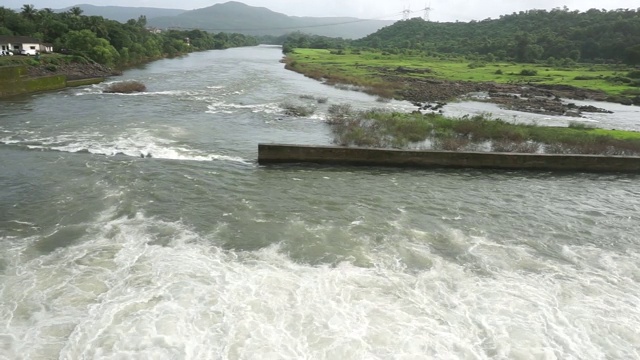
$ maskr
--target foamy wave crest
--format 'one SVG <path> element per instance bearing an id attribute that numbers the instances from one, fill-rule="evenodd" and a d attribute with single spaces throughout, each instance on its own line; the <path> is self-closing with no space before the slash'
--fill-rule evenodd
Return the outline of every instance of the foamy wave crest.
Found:
<path id="1" fill-rule="evenodd" d="M 277 103 L 253 104 L 241 104 L 229 103 L 222 101 L 210 104 L 206 113 L 213 114 L 220 114 L 218 113 L 230 114 L 235 113 L 241 111 L 250 111 L 253 113 L 259 113 L 274 114 L 280 112 L 280 109 Z"/>
<path id="2" fill-rule="evenodd" d="M 577 246 L 565 251 L 573 263 L 542 260 L 525 247 L 501 245 L 482 238 L 471 238 L 455 232 L 440 237 L 411 230 L 367 251 L 372 266 L 358 267 L 347 261 L 330 266 L 314 266 L 292 260 L 279 245 L 247 252 L 225 250 L 214 245 L 219 235 L 203 237 L 179 223 L 169 223 L 138 215 L 132 219 L 100 220 L 87 231 L 86 238 L 72 246 L 29 260 L 24 258 L 38 238 L 3 246 L 7 266 L 1 278 L 0 299 L 3 305 L 0 332 L 8 357 L 41 358 L 169 358 L 200 359 L 240 358 L 317 359 L 412 358 L 570 358 L 589 359 L 638 357 L 640 314 L 639 255 L 635 253 L 620 254 Z M 473 263 L 487 264 L 481 269 L 474 269 L 437 254 L 436 240 L 440 246 L 450 243 Z M 286 226 L 319 234 L 328 229 L 296 223 Z M 405 271 L 412 260 L 428 264 L 420 271 Z M 514 262 L 495 261 L 505 255 Z"/>
<path id="3" fill-rule="evenodd" d="M 184 98 L 201 98 L 210 100 L 214 94 L 211 90 L 216 90 L 220 88 L 216 87 L 209 87 L 205 90 L 176 90 L 154 91 L 149 91 L 129 93 L 104 93 L 103 91 L 109 86 L 119 81 L 113 81 L 111 82 L 105 82 L 100 84 L 96 84 L 82 88 L 75 92 L 76 96 L 92 95 L 101 94 L 108 96 L 146 96 L 153 97 L 162 96 Z"/>
<path id="4" fill-rule="evenodd" d="M 131 129 L 131 135 L 118 137 L 110 140 L 98 133 L 88 133 L 68 134 L 47 138 L 36 138 L 32 139 L 20 137 L 12 137 L 0 140 L 0 143 L 8 145 L 21 145 L 30 149 L 54 151 L 73 153 L 88 153 L 100 155 L 113 156 L 119 155 L 124 156 L 161 159 L 196 161 L 228 161 L 245 164 L 251 164 L 246 160 L 240 157 L 221 154 L 213 154 L 183 146 L 178 145 L 175 141 L 159 138 L 149 134 L 147 130 L 141 129 Z"/>

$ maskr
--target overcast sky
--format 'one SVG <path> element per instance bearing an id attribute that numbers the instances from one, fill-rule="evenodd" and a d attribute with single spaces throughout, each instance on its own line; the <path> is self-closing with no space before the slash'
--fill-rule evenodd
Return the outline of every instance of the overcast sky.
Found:
<path id="1" fill-rule="evenodd" d="M 465 21 L 499 17 L 500 15 L 531 9 L 550 9 L 566 6 L 573 10 L 587 10 L 591 8 L 606 9 L 613 9 L 624 8 L 635 9 L 640 8 L 640 1 L 635 0 L 479 0 L 343 0 L 241 0 L 246 4 L 254 6 L 260 6 L 289 15 L 304 16 L 350 16 L 368 18 L 401 19 L 403 9 L 410 9 L 415 12 L 411 16 L 421 16 L 420 10 L 430 3 L 432 10 L 430 16 L 432 21 Z M 32 4 L 37 8 L 43 8 L 48 7 L 58 9 L 83 3 L 104 6 L 108 5 L 138 7 L 153 7 L 187 9 L 193 9 L 207 7 L 217 3 L 223 3 L 227 0 L 104 0 L 1 0 L 0 5 L 16 9 L 21 7 L 24 3 Z"/>

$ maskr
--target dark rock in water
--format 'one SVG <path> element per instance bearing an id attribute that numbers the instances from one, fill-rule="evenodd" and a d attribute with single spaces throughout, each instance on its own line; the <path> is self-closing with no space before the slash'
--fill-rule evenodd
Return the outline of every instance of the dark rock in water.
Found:
<path id="1" fill-rule="evenodd" d="M 104 89 L 103 88 L 103 93 L 118 93 L 127 94 L 146 91 L 146 86 L 139 81 L 135 81 L 129 80 L 131 81 L 125 81 L 113 83 L 109 85 Z"/>
<path id="2" fill-rule="evenodd" d="M 599 108 L 596 107 L 591 105 L 586 105 L 588 106 L 580 106 L 579 109 L 582 112 L 601 113 L 608 113 L 610 114 L 614 112 L 605 109 Z"/>

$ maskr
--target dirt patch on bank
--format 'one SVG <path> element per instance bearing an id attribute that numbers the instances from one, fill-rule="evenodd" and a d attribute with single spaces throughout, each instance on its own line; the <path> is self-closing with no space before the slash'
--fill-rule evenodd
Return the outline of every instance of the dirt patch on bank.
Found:
<path id="1" fill-rule="evenodd" d="M 121 72 L 99 64 L 89 64 L 71 63 L 72 64 L 49 65 L 45 64 L 36 66 L 31 66 L 27 67 L 27 74 L 31 77 L 38 77 L 56 75 L 65 75 L 68 80 L 75 80 L 106 77 L 110 76 L 121 75 Z"/>

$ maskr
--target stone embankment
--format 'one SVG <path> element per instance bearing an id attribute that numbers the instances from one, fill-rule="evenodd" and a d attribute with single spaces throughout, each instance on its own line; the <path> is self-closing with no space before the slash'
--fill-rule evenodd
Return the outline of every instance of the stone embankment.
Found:
<path id="1" fill-rule="evenodd" d="M 66 64 L 52 65 L 27 66 L 27 75 L 31 77 L 39 77 L 57 75 L 64 75 L 67 80 L 76 80 L 96 78 L 102 78 L 112 76 L 121 75 L 121 72 L 112 69 L 106 66 L 95 63 L 84 64 L 78 63 L 70 63 Z"/>
<path id="2" fill-rule="evenodd" d="M 79 86 L 93 84 L 104 81 L 104 77 L 109 74 L 103 70 L 97 67 L 92 67 L 76 66 L 68 68 L 58 69 L 56 71 L 44 70 L 49 73 L 44 73 L 39 70 L 35 70 L 31 67 L 21 66 L 5 66 L 0 68 L 0 97 L 4 97 L 46 91 L 56 90 L 71 86 Z"/>

